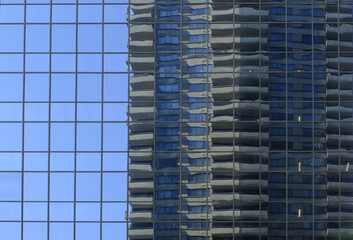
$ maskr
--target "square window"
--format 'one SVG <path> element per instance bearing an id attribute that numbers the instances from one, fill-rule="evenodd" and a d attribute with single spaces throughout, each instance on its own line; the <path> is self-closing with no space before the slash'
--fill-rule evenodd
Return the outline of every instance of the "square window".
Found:
<path id="1" fill-rule="evenodd" d="M 27 3 L 50 3 L 50 0 L 27 0 Z"/>
<path id="2" fill-rule="evenodd" d="M 74 199 L 74 174 L 72 173 L 51 173 L 50 176 L 50 200 L 53 201 L 73 201 Z M 62 213 L 53 214 L 51 218 L 55 219 L 55 216 L 59 217 L 60 216 L 63 218 L 69 216 L 66 216 L 67 214 L 64 216 L 60 214 Z M 71 213 L 70 211 L 66 209 L 67 213 Z"/>
<path id="3" fill-rule="evenodd" d="M 109 22 L 107 23 L 115 22 L 113 23 L 123 22 L 127 22 L 126 15 L 128 8 L 127 10 L 128 5 L 105 5 L 104 8 L 104 22 L 106 23 Z"/>
<path id="4" fill-rule="evenodd" d="M 25 202 L 24 205 L 24 210 L 23 212 L 25 221 L 46 221 L 48 212 L 47 211 L 47 203 L 29 202 Z"/>
<path id="5" fill-rule="evenodd" d="M 26 63 L 25 68 L 27 72 L 48 72 L 49 70 L 49 54 L 26 54 L 25 58 Z"/>
<path id="6" fill-rule="evenodd" d="M 23 75 L 21 74 L 0 74 L 0 101 L 22 101 L 23 93 Z"/>
<path id="7" fill-rule="evenodd" d="M 48 101 L 49 97 L 49 75 L 47 74 L 26 74 L 25 77 L 25 100 L 28 101 Z"/>
<path id="8" fill-rule="evenodd" d="M 101 124 L 99 123 L 78 123 L 77 126 L 77 150 L 80 151 L 100 151 L 101 147 Z"/>
<path id="9" fill-rule="evenodd" d="M 21 192 L 22 180 L 21 173 L 0 173 L 0 190 L 1 194 L 0 197 L 0 201 L 20 201 L 21 199 Z"/>
<path id="10" fill-rule="evenodd" d="M 128 51 L 127 47 L 128 39 L 128 29 L 126 24 L 106 24 L 104 27 L 104 51 L 107 52 L 126 52 Z"/>
<path id="11" fill-rule="evenodd" d="M 79 201 L 100 201 L 100 191 L 101 191 L 100 187 L 101 177 L 99 173 L 77 173 L 76 176 L 76 200 Z M 116 182 L 115 185 L 116 187 Z"/>
<path id="12" fill-rule="evenodd" d="M 23 224 L 23 240 L 35 240 L 33 239 L 40 240 L 47 240 L 47 223 L 38 223 L 26 222 L 24 223 Z"/>
<path id="13" fill-rule="evenodd" d="M 75 54 L 52 54 L 52 65 L 51 63 L 52 68 L 52 72 L 75 72 L 76 70 L 76 58 Z"/>
<path id="14" fill-rule="evenodd" d="M 123 101 L 127 102 L 128 100 L 128 78 L 127 74 L 105 74 L 104 77 L 104 101 Z"/>
<path id="15" fill-rule="evenodd" d="M 81 52 L 101 52 L 102 50 L 102 26 L 100 25 L 94 25 L 91 24 L 87 25 L 79 25 L 78 30 L 78 51 Z"/>
<path id="16" fill-rule="evenodd" d="M 24 21 L 24 6 L 22 5 L 3 5 L 1 6 L 0 23 L 23 23 Z M 10 2 L 8 3 L 14 3 L 14 0 L 9 0 Z M 1 2 L 5 4 L 4 0 Z"/>
<path id="17" fill-rule="evenodd" d="M 17 240 L 21 240 L 21 223 L 19 222 L 0 222 L 0 228 L 1 236 L 5 239 Z"/>
<path id="18" fill-rule="evenodd" d="M 75 121 L 75 104 L 73 103 L 52 103 L 51 106 L 51 120 L 54 121 Z"/>
<path id="19" fill-rule="evenodd" d="M 79 74 L 78 77 L 78 87 L 77 91 L 78 97 L 78 101 L 100 101 L 101 99 L 101 90 L 102 86 L 101 79 L 101 75 L 99 74 Z"/>
<path id="20" fill-rule="evenodd" d="M 74 171 L 74 167 L 75 161 L 74 159 L 75 157 L 74 153 L 51 153 L 50 156 L 51 160 L 50 167 L 50 171 Z"/>
<path id="21" fill-rule="evenodd" d="M 46 123 L 25 123 L 24 144 L 25 142 L 24 149 L 26 151 L 47 151 L 48 149 L 48 124 Z"/>
<path id="22" fill-rule="evenodd" d="M 101 72 L 102 70 L 102 55 L 100 54 L 78 54 L 78 71 L 81 72 Z"/>
<path id="23" fill-rule="evenodd" d="M 69 240 L 73 240 L 73 223 L 50 223 L 49 232 L 49 240 L 64 240 L 62 239 Z"/>
<path id="24" fill-rule="evenodd" d="M 5 36 L 7 37 L 4 37 L 0 38 L 0 52 L 23 52 L 23 42 L 24 38 L 23 34 L 24 30 L 23 29 L 23 25 L 0 25 L 0 35 Z M 3 12 L 3 8 L 1 11 Z"/>
<path id="25" fill-rule="evenodd" d="M 75 52 L 76 50 L 76 25 L 72 24 L 72 25 L 65 24 L 65 25 L 56 24 L 52 26 L 52 51 L 55 52 Z"/>
<path id="26" fill-rule="evenodd" d="M 127 171 L 127 166 L 128 160 L 127 153 L 103 153 L 103 171 Z"/>
<path id="27" fill-rule="evenodd" d="M 22 121 L 22 104 L 20 103 L 0 103 L 0 113 L 1 111 L 0 117 L 0 121 Z"/>
<path id="28" fill-rule="evenodd" d="M 99 103 L 78 103 L 77 106 L 77 120 L 80 121 L 100 121 L 101 119 L 101 104 Z"/>
<path id="29" fill-rule="evenodd" d="M 48 103 L 26 103 L 25 106 L 25 121 L 48 121 L 49 105 Z"/>
<path id="30" fill-rule="evenodd" d="M 83 22 L 91 22 L 98 23 L 102 22 L 102 6 L 100 5 L 79 5 L 78 14 L 78 21 L 82 23 Z M 89 1 L 89 3 L 92 3 L 92 1 Z"/>
<path id="31" fill-rule="evenodd" d="M 21 219 L 21 203 L 13 202 L 0 202 L 0 213 L 1 211 L 0 217 L 0 221 L 20 221 Z"/>
<path id="32" fill-rule="evenodd" d="M 126 221 L 125 217 L 125 213 L 127 210 L 127 204 L 125 203 L 103 203 L 103 208 L 102 213 L 103 221 Z"/>
<path id="33" fill-rule="evenodd" d="M 21 151 L 22 149 L 22 124 L 20 123 L 0 123 L 0 132 L 3 134 L 0 134 L 0 151 Z"/>
<path id="34" fill-rule="evenodd" d="M 51 100 L 54 101 L 75 101 L 75 74 L 54 74 L 52 75 L 51 94 Z"/>
<path id="35" fill-rule="evenodd" d="M 23 72 L 23 54 L 0 54 L 0 72 Z"/>
<path id="36" fill-rule="evenodd" d="M 25 153 L 24 156 L 24 170 L 27 171 L 48 171 L 48 153 Z"/>
<path id="37" fill-rule="evenodd" d="M 21 153 L 0 153 L 0 171 L 21 171 L 22 169 L 22 158 Z"/>
<path id="38" fill-rule="evenodd" d="M 127 127 L 126 123 L 104 123 L 103 128 L 103 147 L 104 151 L 127 151 L 127 143 L 126 139 L 128 139 L 127 133 L 128 133 Z"/>
<path id="39" fill-rule="evenodd" d="M 74 150 L 75 140 L 75 124 L 73 123 L 51 123 L 51 150 L 54 151 L 72 151 Z"/>
<path id="40" fill-rule="evenodd" d="M 78 0 L 79 3 L 100 3 L 103 1 L 101 0 Z"/>
<path id="41" fill-rule="evenodd" d="M 100 171 L 101 169 L 101 154 L 99 153 L 77 153 L 77 171 Z"/>
<path id="42" fill-rule="evenodd" d="M 128 70 L 127 63 L 126 65 L 127 55 L 125 54 L 105 54 L 104 57 L 104 71 L 107 72 L 127 72 Z"/>
<path id="43" fill-rule="evenodd" d="M 50 29 L 49 25 L 27 25 L 26 28 L 26 51 L 29 52 L 49 52 L 50 34 Z"/>
<path id="44" fill-rule="evenodd" d="M 52 22 L 55 23 L 75 23 L 76 21 L 76 6 L 74 5 L 53 5 L 52 8 Z M 61 0 L 60 3 L 63 3 Z"/>
<path id="45" fill-rule="evenodd" d="M 127 174 L 125 173 L 103 173 L 103 201 L 126 201 L 127 197 Z M 119 183 L 118 185 L 115 183 Z"/>
<path id="46" fill-rule="evenodd" d="M 104 117 L 104 121 L 127 121 L 127 103 L 104 103 L 104 112 L 103 110 Z"/>
<path id="47" fill-rule="evenodd" d="M 74 205 L 73 203 L 59 203 L 51 202 L 50 205 L 50 221 L 73 221 Z"/>
<path id="48" fill-rule="evenodd" d="M 127 223 L 103 223 L 102 228 L 102 236 L 103 240 L 113 240 L 121 238 L 122 235 L 123 237 L 127 236 Z"/>
<path id="49" fill-rule="evenodd" d="M 77 203 L 76 206 L 76 221 L 99 221 L 100 219 L 100 203 Z"/>
<path id="50" fill-rule="evenodd" d="M 48 192 L 48 173 L 24 173 L 24 201 L 47 201 L 48 195 L 47 190 Z"/>
<path id="51" fill-rule="evenodd" d="M 27 5 L 26 8 L 26 22 L 29 23 L 49 23 L 50 21 L 50 6 L 48 5 Z M 29 3 L 29 1 L 26 2 Z"/>

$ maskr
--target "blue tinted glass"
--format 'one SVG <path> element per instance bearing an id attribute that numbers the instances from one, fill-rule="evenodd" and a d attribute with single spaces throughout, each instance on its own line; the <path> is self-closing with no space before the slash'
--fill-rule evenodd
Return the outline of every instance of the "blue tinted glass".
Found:
<path id="1" fill-rule="evenodd" d="M 100 151 L 101 145 L 101 124 L 97 123 L 78 123 L 77 126 L 77 150 L 80 151 Z"/>
<path id="2" fill-rule="evenodd" d="M 26 21 L 29 23 L 49 23 L 50 21 L 50 6 L 48 5 L 28 5 L 26 8 Z M 29 1 L 26 2 L 29 3 Z"/>
<path id="3" fill-rule="evenodd" d="M 48 101 L 49 97 L 49 75 L 47 74 L 26 74 L 25 81 L 25 95 L 26 101 Z"/>
<path id="4" fill-rule="evenodd" d="M 78 21 L 81 22 L 93 22 L 97 23 L 102 22 L 102 6 L 100 5 L 79 5 L 78 14 Z M 92 3 L 92 1 L 87 1 L 90 3 Z"/>
<path id="5" fill-rule="evenodd" d="M 30 202 L 26 202 L 28 203 L 24 203 L 24 220 L 27 221 L 46 221 L 47 219 L 47 213 L 48 215 L 47 208 L 48 204 L 46 203 Z"/>
<path id="6" fill-rule="evenodd" d="M 0 23 L 23 23 L 24 21 L 24 6 L 22 5 L 3 5 L 1 6 Z M 7 1 L 11 1 L 8 3 L 15 3 L 16 0 L 6 0 Z M 2 1 L 3 4 L 5 1 Z"/>
<path id="7" fill-rule="evenodd" d="M 5 36 L 6 34 L 6 37 L 0 38 L 0 51 L 3 52 L 21 52 L 23 51 L 23 47 L 24 35 L 23 26 L 19 25 L 0 25 L 0 35 Z"/>
<path id="8" fill-rule="evenodd" d="M 78 201 L 100 201 L 100 190 L 101 192 L 100 185 L 101 187 L 100 181 L 101 177 L 100 174 L 96 173 L 77 173 L 76 176 L 76 197 Z"/>
<path id="9" fill-rule="evenodd" d="M 27 201 L 46 201 L 48 197 L 48 192 L 47 194 L 48 188 L 48 173 L 25 173 L 24 176 L 24 200 Z"/>
<path id="10" fill-rule="evenodd" d="M 76 22 L 76 6 L 74 5 L 53 5 L 52 8 L 52 19 L 53 23 L 72 23 Z M 63 3 L 62 1 L 59 3 Z"/>
<path id="11" fill-rule="evenodd" d="M 102 51 L 102 25 L 94 25 L 90 24 L 88 25 L 79 25 L 78 30 L 78 51 L 83 52 L 98 52 Z"/>
<path id="12" fill-rule="evenodd" d="M 73 201 L 74 197 L 74 174 L 72 173 L 51 173 L 50 176 L 50 200 L 53 201 Z M 66 220 L 66 219 L 70 220 L 69 216 L 73 216 L 72 208 L 69 207 L 72 205 L 55 205 L 53 216 L 51 216 L 51 218 L 60 220 L 61 219 Z M 63 212 L 60 211 L 65 211 Z"/>
<path id="13" fill-rule="evenodd" d="M 35 240 L 33 239 L 40 240 L 47 240 L 47 223 L 38 223 L 27 222 L 23 223 L 23 239 L 26 240 Z"/>
<path id="14" fill-rule="evenodd" d="M 54 151 L 72 151 L 74 150 L 75 140 L 75 127 L 74 123 L 52 123 L 50 128 L 51 132 L 51 150 Z"/>
<path id="15" fill-rule="evenodd" d="M 57 25 L 57 24 L 52 26 L 52 51 L 55 52 L 74 52 L 76 49 L 76 25 L 66 25 L 68 24 L 62 25 Z"/>
<path id="16" fill-rule="evenodd" d="M 27 26 L 26 27 L 26 51 L 29 52 L 49 52 L 49 46 L 50 40 L 49 42 L 50 36 L 50 30 L 49 25 L 29 25 Z"/>
<path id="17" fill-rule="evenodd" d="M 74 234 L 73 235 L 73 230 L 74 226 L 73 223 L 50 223 L 49 234 L 50 234 L 49 236 L 50 240 L 63 240 L 61 239 L 69 240 L 73 240 Z"/>

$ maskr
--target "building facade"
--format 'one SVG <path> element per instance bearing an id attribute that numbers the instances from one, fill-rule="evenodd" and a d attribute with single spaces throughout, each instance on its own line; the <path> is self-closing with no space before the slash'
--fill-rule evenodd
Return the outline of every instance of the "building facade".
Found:
<path id="1" fill-rule="evenodd" d="M 353 61 L 353 11 L 352 2 L 348 0 L 283 1 L 199 0 L 170 1 L 166 0 L 130 0 L 128 59 L 130 77 L 129 130 L 129 169 L 128 202 L 131 208 L 127 215 L 129 222 L 128 236 L 130 240 L 143 239 L 172 240 L 180 239 L 197 240 L 347 240 L 353 238 L 353 175 L 351 166 L 353 154 Z"/>

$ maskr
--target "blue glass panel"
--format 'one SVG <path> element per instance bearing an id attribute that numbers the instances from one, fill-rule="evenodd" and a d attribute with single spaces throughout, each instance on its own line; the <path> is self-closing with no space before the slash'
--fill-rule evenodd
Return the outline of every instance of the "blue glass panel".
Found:
<path id="1" fill-rule="evenodd" d="M 124 189 L 127 184 L 127 174 L 125 173 L 104 173 L 103 176 L 103 201 L 126 201 L 127 197 L 127 193 Z M 115 184 L 119 182 L 119 185 Z"/>
<path id="2" fill-rule="evenodd" d="M 19 25 L 0 25 L 0 35 L 5 36 L 6 34 L 6 37 L 4 37 L 0 38 L 0 51 L 3 52 L 22 52 L 23 50 L 24 33 L 23 26 Z M 2 12 L 4 11 L 2 8 Z"/>
<path id="3" fill-rule="evenodd" d="M 22 150 L 22 124 L 20 123 L 0 123 L 0 132 L 3 134 L 0 134 L 0 151 L 18 151 Z"/>
<path id="4" fill-rule="evenodd" d="M 50 221 L 73 221 L 74 205 L 73 203 L 57 203 L 52 202 L 51 204 L 50 202 Z M 56 200 L 50 199 L 54 201 Z M 64 190 L 65 189 L 61 190 L 64 191 Z"/>
<path id="5" fill-rule="evenodd" d="M 49 97 L 49 75 L 47 74 L 26 74 L 25 77 L 25 100 L 28 101 L 48 101 Z M 20 85 L 19 87 L 18 85 L 17 89 L 21 89 Z M 22 80 L 19 81 L 22 82 Z"/>
<path id="6" fill-rule="evenodd" d="M 47 208 L 48 204 L 47 203 L 29 202 L 25 202 L 24 205 L 24 211 L 23 209 L 24 219 L 26 221 L 46 221 L 47 219 L 47 213 L 48 215 Z"/>
<path id="7" fill-rule="evenodd" d="M 101 192 L 100 185 L 101 187 L 100 181 L 101 177 L 99 173 L 77 173 L 76 182 L 76 197 L 77 201 L 100 201 L 100 190 Z"/>
<path id="8" fill-rule="evenodd" d="M 103 128 L 103 135 L 104 151 L 127 151 L 127 141 L 124 140 L 127 139 L 127 132 L 128 134 L 127 125 L 124 123 L 104 123 Z"/>
<path id="9" fill-rule="evenodd" d="M 47 240 L 47 223 L 38 223 L 27 222 L 23 223 L 23 240 Z"/>
<path id="10" fill-rule="evenodd" d="M 76 206 L 76 221 L 99 221 L 100 219 L 100 203 L 77 203 Z"/>
<path id="11" fill-rule="evenodd" d="M 50 170 L 53 171 L 74 171 L 74 167 L 75 161 L 74 159 L 75 157 L 74 153 L 50 153 Z"/>
<path id="12" fill-rule="evenodd" d="M 73 240 L 74 235 L 73 232 L 73 227 L 74 227 L 73 223 L 50 223 L 49 232 L 49 236 L 50 240 L 64 240 L 62 239 L 69 240 Z"/>
<path id="13" fill-rule="evenodd" d="M 52 8 L 52 22 L 55 23 L 75 23 L 76 21 L 76 6 L 74 5 L 53 5 Z M 56 0 L 59 1 L 57 2 L 63 3 L 63 1 Z M 72 1 L 75 2 L 75 0 Z M 69 1 L 64 1 L 67 2 Z"/>
<path id="14" fill-rule="evenodd" d="M 48 173 L 25 173 L 24 176 L 24 200 L 27 201 L 46 201 L 48 197 L 48 192 L 47 194 L 48 188 Z"/>
<path id="15" fill-rule="evenodd" d="M 50 176 L 50 200 L 53 201 L 73 201 L 74 197 L 74 174 L 72 173 L 51 173 Z M 53 214 L 52 212 L 52 205 L 51 208 L 51 216 L 52 214 L 54 215 L 50 218 L 57 219 L 55 218 L 64 219 L 71 219 L 70 216 L 72 216 L 73 212 L 72 211 L 71 205 L 58 205 L 57 207 L 56 205 L 58 213 L 55 208 Z M 67 213 L 63 216 L 61 212 L 64 209 Z"/>
<path id="16" fill-rule="evenodd" d="M 0 213 L 1 211 L 0 217 L 0 221 L 20 221 L 21 219 L 21 203 L 15 202 L 0 202 Z M 0 228 L 1 230 L 1 226 Z"/>
<path id="17" fill-rule="evenodd" d="M 46 151 L 48 148 L 48 124 L 46 123 L 25 123 L 24 140 L 24 149 L 27 151 Z"/>
<path id="18" fill-rule="evenodd" d="M 50 144 L 52 152 L 53 151 L 72 151 L 74 150 L 75 140 L 75 124 L 73 123 L 51 123 L 50 129 L 51 131 L 51 140 Z"/>
<path id="19" fill-rule="evenodd" d="M 101 124 L 97 123 L 78 123 L 77 126 L 77 150 L 80 151 L 100 151 L 101 145 Z"/>
<path id="20" fill-rule="evenodd" d="M 77 171 L 100 171 L 101 169 L 101 154 L 99 153 L 77 153 L 76 168 Z"/>
<path id="21" fill-rule="evenodd" d="M 50 29 L 49 25 L 27 25 L 26 28 L 26 51 L 29 52 L 49 52 L 49 48 L 50 40 L 49 42 L 50 34 Z"/>

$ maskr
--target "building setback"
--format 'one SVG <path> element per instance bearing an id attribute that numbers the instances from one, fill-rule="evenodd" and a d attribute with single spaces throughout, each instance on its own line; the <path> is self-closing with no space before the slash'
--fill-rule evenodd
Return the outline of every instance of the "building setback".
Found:
<path id="1" fill-rule="evenodd" d="M 353 160 L 353 97 L 352 86 L 353 82 L 352 5 L 349 1 L 288 1 L 192 0 L 177 1 L 157 0 L 130 0 L 129 34 L 130 100 L 128 111 L 129 119 L 129 171 L 128 202 L 131 208 L 126 217 L 130 221 L 128 235 L 130 240 L 144 239 L 169 240 L 183 239 L 188 240 L 346 240 L 353 238 L 353 177 L 351 165 Z"/>

